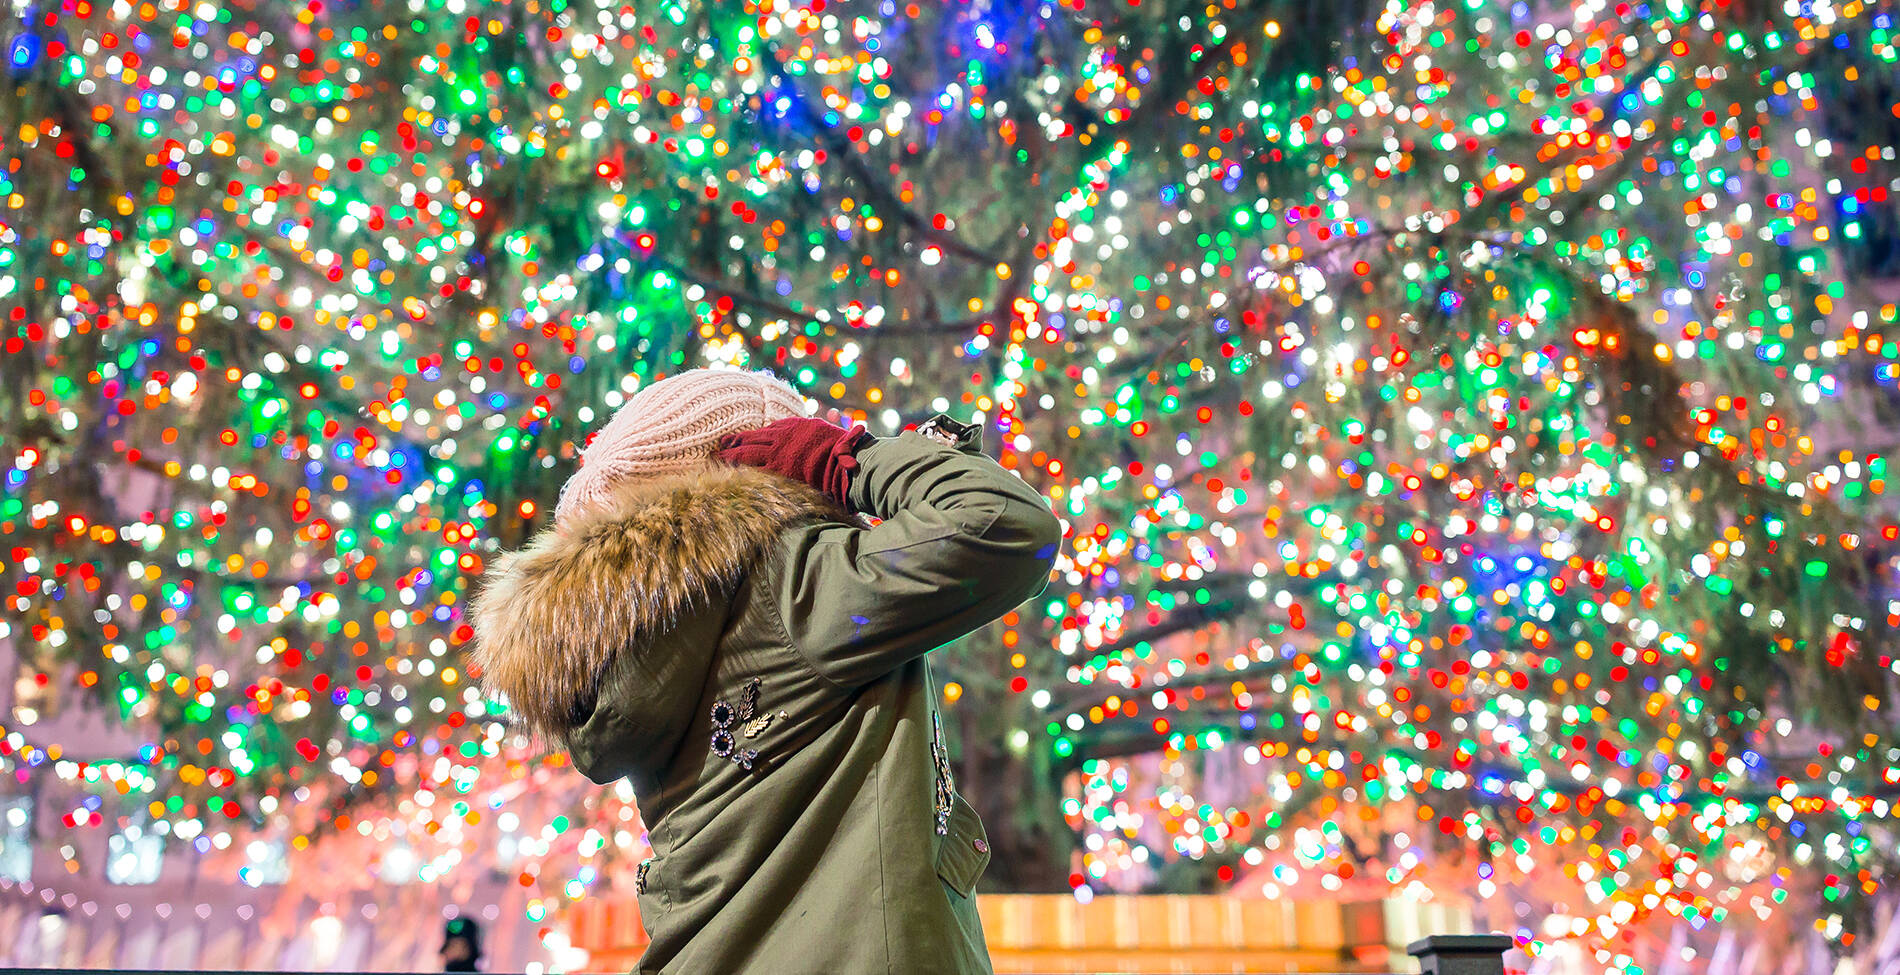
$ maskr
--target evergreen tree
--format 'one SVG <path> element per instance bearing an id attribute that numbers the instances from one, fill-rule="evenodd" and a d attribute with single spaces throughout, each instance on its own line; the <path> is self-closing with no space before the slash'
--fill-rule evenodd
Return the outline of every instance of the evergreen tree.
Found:
<path id="1" fill-rule="evenodd" d="M 998 839 L 993 881 L 1012 890 L 1218 889 L 1317 897 L 1353 885 L 1502 897 L 1485 919 L 1542 949 L 1575 938 L 1608 966 L 1661 952 L 1642 932 L 1794 913 L 1849 950 L 1865 905 L 1894 869 L 1896 520 L 1884 493 L 1896 406 L 1896 97 L 1892 14 L 1867 3 L 1313 3 L 1045 0 L 1008 3 L 355 0 L 20 0 L 0 109 L 0 442 L 11 462 L 0 501 L 7 645 L 29 709 L 79 693 L 151 740 L 129 755 L 40 740 L 16 708 L 4 763 L 126 795 L 117 811 L 187 836 L 236 825 L 313 837 L 371 819 L 463 836 L 499 782 L 550 771 L 460 670 L 466 600 L 486 560 L 539 528 L 586 435 L 644 381 L 710 362 L 772 369 L 887 435 L 938 410 L 981 418 L 991 453 L 1045 491 L 1071 531 L 1047 594 L 942 653 L 939 680 L 959 729 L 961 781 Z M 592 878 L 640 855 L 606 796 L 555 775 L 590 834 L 542 876 Z"/>

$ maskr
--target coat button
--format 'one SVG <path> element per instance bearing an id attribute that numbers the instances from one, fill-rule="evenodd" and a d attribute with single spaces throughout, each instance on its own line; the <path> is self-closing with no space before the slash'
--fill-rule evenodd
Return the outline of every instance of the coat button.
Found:
<path id="1" fill-rule="evenodd" d="M 990 846 L 983 838 L 978 838 L 973 841 L 973 846 L 976 851 L 981 854 L 986 854 L 990 852 Z"/>

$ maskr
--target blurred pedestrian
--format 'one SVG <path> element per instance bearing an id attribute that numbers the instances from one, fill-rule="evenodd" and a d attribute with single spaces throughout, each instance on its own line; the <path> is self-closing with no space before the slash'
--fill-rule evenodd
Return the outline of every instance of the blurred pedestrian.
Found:
<path id="1" fill-rule="evenodd" d="M 439 956 L 444 972 L 478 972 L 482 952 L 479 926 L 472 918 L 457 918 L 449 920 L 445 925 L 443 944 L 439 951 Z"/>

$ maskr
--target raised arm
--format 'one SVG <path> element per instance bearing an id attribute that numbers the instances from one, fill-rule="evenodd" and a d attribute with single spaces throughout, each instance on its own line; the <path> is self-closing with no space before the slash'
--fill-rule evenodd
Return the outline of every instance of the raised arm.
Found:
<path id="1" fill-rule="evenodd" d="M 780 541 L 772 583 L 777 607 L 790 642 L 829 679 L 843 686 L 860 685 L 983 625 L 1043 591 L 1062 535 L 1061 525 L 1040 495 L 979 451 L 970 437 L 959 448 L 911 432 L 873 441 L 856 451 L 858 469 L 849 486 L 850 507 L 883 519 L 873 528 L 824 523 L 791 530 Z"/>

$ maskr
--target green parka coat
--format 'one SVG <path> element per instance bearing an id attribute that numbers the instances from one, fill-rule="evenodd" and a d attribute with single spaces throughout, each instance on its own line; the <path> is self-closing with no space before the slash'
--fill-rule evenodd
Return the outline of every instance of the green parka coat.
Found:
<path id="1" fill-rule="evenodd" d="M 480 676 L 530 730 L 567 748 L 576 767 L 596 783 L 630 778 L 654 853 L 638 872 L 639 904 L 651 942 L 636 971 L 677 973 L 972 973 L 992 970 L 972 895 L 991 854 L 981 821 L 954 790 L 926 654 L 1036 596 L 1045 585 L 1063 530 L 1039 494 L 979 451 L 973 427 L 953 447 L 911 431 L 861 447 L 849 499 L 861 522 L 805 486 L 757 469 L 725 468 L 628 484 L 609 510 L 543 533 L 521 551 L 498 558 L 474 607 Z"/>

